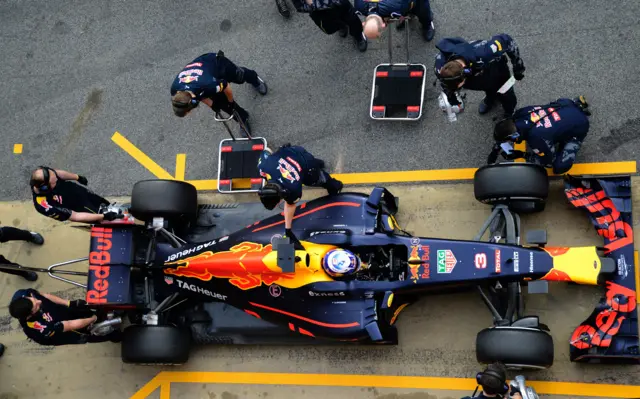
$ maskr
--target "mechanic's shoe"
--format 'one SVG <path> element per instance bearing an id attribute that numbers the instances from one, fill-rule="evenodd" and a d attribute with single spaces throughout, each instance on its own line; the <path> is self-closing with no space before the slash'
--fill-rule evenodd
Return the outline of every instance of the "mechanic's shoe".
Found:
<path id="1" fill-rule="evenodd" d="M 28 271 L 30 272 L 25 272 L 25 274 L 23 276 L 27 281 L 34 282 L 38 280 L 38 275 L 36 272 L 32 272 Z"/>
<path id="2" fill-rule="evenodd" d="M 493 107 L 494 106 L 494 102 L 488 102 L 486 96 L 481 102 L 478 110 L 479 114 L 485 114 L 489 112 Z"/>
<path id="3" fill-rule="evenodd" d="M 342 38 L 346 38 L 349 32 L 348 26 L 346 25 L 344 25 L 338 32 L 339 36 Z"/>
<path id="4" fill-rule="evenodd" d="M 0 345 L 0 356 L 1 358 L 4 353 L 5 351 L 5 345 L 1 344 Z"/>
<path id="5" fill-rule="evenodd" d="M 291 13 L 288 4 L 285 0 L 275 0 L 277 8 L 278 11 L 280 15 L 287 19 L 291 17 Z"/>
<path id="6" fill-rule="evenodd" d="M 368 46 L 368 42 L 366 37 L 363 32 L 360 37 L 354 39 L 357 47 L 360 52 L 364 52 L 366 51 Z"/>
<path id="7" fill-rule="evenodd" d="M 30 233 L 32 237 L 30 241 L 31 242 L 37 245 L 43 245 L 44 243 L 44 238 L 38 233 L 34 232 L 30 232 Z"/>
<path id="8" fill-rule="evenodd" d="M 433 21 L 432 21 L 427 28 L 423 28 L 423 31 L 422 31 L 424 39 L 428 42 L 432 41 L 435 35 L 435 27 Z"/>
<path id="9" fill-rule="evenodd" d="M 259 81 L 259 85 L 253 87 L 262 95 L 266 95 L 268 91 L 268 88 L 264 80 L 259 76 L 257 78 Z"/>

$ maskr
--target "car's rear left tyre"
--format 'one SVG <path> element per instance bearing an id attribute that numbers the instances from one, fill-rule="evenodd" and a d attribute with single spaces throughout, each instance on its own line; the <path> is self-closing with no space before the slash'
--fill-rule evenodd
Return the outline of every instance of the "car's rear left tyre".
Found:
<path id="1" fill-rule="evenodd" d="M 190 331 L 173 326 L 153 325 L 133 325 L 126 328 L 124 331 L 121 344 L 121 358 L 124 363 L 147 364 L 158 365 L 156 364 L 179 365 L 188 362 L 191 343 Z"/>
<path id="2" fill-rule="evenodd" d="M 492 205 L 505 204 L 513 211 L 519 213 L 530 213 L 543 211 L 545 207 L 549 189 L 548 175 L 546 169 L 539 165 L 531 163 L 522 163 L 508 162 L 483 166 L 477 170 L 474 176 L 474 190 L 475 198 L 480 202 Z"/>
<path id="3" fill-rule="evenodd" d="M 476 339 L 476 356 L 479 363 L 488 364 L 500 362 L 511 368 L 536 369 L 544 369 L 552 366 L 554 359 L 554 349 L 553 340 L 550 334 L 540 329 L 534 328 L 512 327 L 491 327 L 479 332 Z"/>
<path id="4" fill-rule="evenodd" d="M 188 223 L 192 221 L 196 218 L 198 209 L 197 194 L 196 188 L 192 185 L 186 182 L 171 180 L 146 180 L 137 182 L 134 186 L 132 191 L 130 212 L 136 218 L 149 223 L 155 217 L 161 217 L 173 223 Z"/>

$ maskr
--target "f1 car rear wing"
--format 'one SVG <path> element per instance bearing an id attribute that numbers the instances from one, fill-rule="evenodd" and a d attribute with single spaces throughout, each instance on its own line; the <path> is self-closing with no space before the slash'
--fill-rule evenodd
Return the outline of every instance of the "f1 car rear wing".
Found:
<path id="1" fill-rule="evenodd" d="M 570 340 L 570 360 L 577 362 L 602 363 L 640 363 L 640 341 L 638 327 L 637 266 L 634 254 L 631 178 L 627 176 L 619 176 L 600 178 L 581 176 L 567 176 L 565 180 L 565 194 L 572 206 L 586 210 L 599 235 L 603 237 L 605 245 L 605 256 L 612 258 L 617 264 L 617 274 L 607 281 L 605 295 L 596 306 L 593 312 L 580 326 L 575 329 Z"/>

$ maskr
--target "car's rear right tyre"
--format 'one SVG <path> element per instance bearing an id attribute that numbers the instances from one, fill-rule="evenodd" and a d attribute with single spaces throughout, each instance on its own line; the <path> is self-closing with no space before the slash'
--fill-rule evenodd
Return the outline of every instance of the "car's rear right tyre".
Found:
<path id="1" fill-rule="evenodd" d="M 130 212 L 135 218 L 149 223 L 155 217 L 161 217 L 167 220 L 171 223 L 178 223 L 180 224 L 192 222 L 196 218 L 198 210 L 197 195 L 197 191 L 194 186 L 186 182 L 171 180 L 161 180 L 157 179 L 140 181 L 135 184 L 132 191 Z"/>
<path id="2" fill-rule="evenodd" d="M 189 331 L 174 326 L 156 325 L 133 325 L 126 328 L 124 331 L 121 344 L 121 358 L 124 363 L 145 364 L 154 364 L 179 365 L 188 362 L 191 343 L 191 336 Z"/>
<path id="3" fill-rule="evenodd" d="M 554 349 L 553 340 L 550 334 L 540 329 L 534 328 L 512 327 L 495 327 L 485 329 L 479 332 L 476 339 L 476 356 L 479 363 L 488 364 L 500 362 L 511 368 L 536 369 L 546 369 L 553 365 L 554 357 Z"/>
<path id="4" fill-rule="evenodd" d="M 508 205 L 511 210 L 518 213 L 530 213 L 543 211 L 545 207 L 549 189 L 548 175 L 546 169 L 539 165 L 531 163 L 522 163 L 509 162 L 483 166 L 477 170 L 474 176 L 474 193 L 477 200 L 483 203 L 493 205 L 503 204 Z"/>

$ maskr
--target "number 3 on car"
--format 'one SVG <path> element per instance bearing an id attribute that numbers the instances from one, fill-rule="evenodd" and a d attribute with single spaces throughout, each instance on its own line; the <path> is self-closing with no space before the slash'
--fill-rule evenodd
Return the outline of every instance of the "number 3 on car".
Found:
<path id="1" fill-rule="evenodd" d="M 485 269 L 487 265 L 487 259 L 486 254 L 482 253 L 480 253 L 475 255 L 475 261 L 474 259 L 475 267 L 478 269 Z"/>

